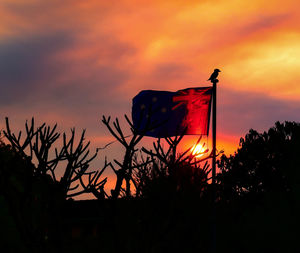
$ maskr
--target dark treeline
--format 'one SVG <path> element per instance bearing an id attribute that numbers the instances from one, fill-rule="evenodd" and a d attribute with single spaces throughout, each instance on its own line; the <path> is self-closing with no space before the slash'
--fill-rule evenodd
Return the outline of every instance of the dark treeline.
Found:
<path id="1" fill-rule="evenodd" d="M 218 165 L 220 172 L 217 176 L 216 195 L 212 194 L 210 179 L 209 153 L 203 160 L 196 159 L 189 149 L 180 155 L 177 151 L 177 147 L 184 135 L 163 140 L 169 144 L 165 150 L 162 146 L 162 140 L 157 139 L 150 150 L 146 148 L 138 149 L 137 145 L 151 126 L 139 133 L 126 116 L 126 119 L 133 132 L 129 138 L 124 135 L 118 120 L 111 122 L 109 118 L 103 117 L 102 121 L 113 136 L 125 148 L 124 159 L 120 161 L 106 161 L 101 169 L 93 170 L 89 167 L 91 162 L 99 153 L 89 154 L 89 142 L 85 142 L 85 130 L 77 138 L 75 129 L 61 135 L 56 130 L 56 126 L 51 127 L 44 124 L 35 127 L 34 120 L 25 124 L 25 131 L 16 133 L 11 130 L 8 119 L 6 119 L 6 128 L 0 135 L 0 201 L 1 245 L 13 252 L 81 252 L 86 249 L 96 252 L 212 252 L 212 223 L 216 220 L 216 252 L 298 252 L 297 233 L 299 227 L 300 195 L 300 158 L 299 154 L 300 138 L 300 124 L 294 122 L 276 123 L 274 127 L 263 133 L 252 130 L 240 141 L 240 145 L 234 155 L 228 156 L 218 154 Z M 108 179 L 103 176 L 104 170 L 113 170 L 117 178 L 114 189 L 109 193 L 103 189 Z M 95 200 L 75 201 L 71 198 L 84 193 L 89 193 L 95 195 Z M 216 216 L 213 216 L 213 196 L 217 196 L 215 202 Z"/>

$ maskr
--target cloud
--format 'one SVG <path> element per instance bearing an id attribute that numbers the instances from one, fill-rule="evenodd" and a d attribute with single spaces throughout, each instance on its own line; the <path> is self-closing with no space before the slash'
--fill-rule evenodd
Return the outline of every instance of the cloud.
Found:
<path id="1" fill-rule="evenodd" d="M 177 90 L 189 87 L 210 85 L 206 81 L 215 67 L 222 69 L 218 91 L 218 145 L 232 153 L 238 143 L 239 137 L 244 136 L 251 127 L 261 132 L 273 126 L 276 120 L 300 121 L 299 80 L 300 53 L 299 40 L 299 16 L 298 0 L 274 1 L 270 2 L 257 0 L 249 1 L 228 0 L 202 1 L 167 0 L 163 1 L 129 0 L 112 1 L 96 0 L 50 0 L 3 0 L 0 5 L 0 129 L 4 127 L 4 116 L 8 116 L 16 130 L 23 129 L 25 120 L 34 116 L 37 122 L 58 123 L 59 131 L 69 132 L 69 127 L 76 127 L 78 134 L 83 127 L 87 129 L 87 140 L 91 140 L 91 150 L 114 140 L 101 122 L 101 115 L 119 117 L 126 134 L 129 132 L 122 114 L 131 114 L 131 100 L 141 89 Z M 102 151 L 94 167 L 102 167 L 102 159 L 105 154 L 111 160 L 123 155 L 122 149 L 117 143 Z"/>
<path id="2" fill-rule="evenodd" d="M 270 31 L 274 32 L 274 28 L 276 28 L 281 25 L 285 23 L 290 19 L 291 13 L 279 13 L 281 14 L 269 15 L 262 15 L 256 16 L 252 18 L 238 30 L 239 37 L 240 36 L 252 35 L 254 33 L 262 32 L 266 33 L 266 30 L 270 30 Z"/>
<path id="3" fill-rule="evenodd" d="M 227 88 L 220 88 L 218 94 L 218 101 L 219 127 L 220 131 L 226 134 L 244 135 L 251 128 L 255 129 L 259 131 L 264 131 L 273 126 L 276 121 L 300 121 L 300 117 L 299 113 L 300 109 L 300 101 L 296 102 L 275 98 L 257 92 L 232 90 Z"/>
<path id="4" fill-rule="evenodd" d="M 73 42 L 72 37 L 67 34 L 49 34 L 26 38 L 17 38 L 8 40 L 0 43 L 0 87 L 1 91 L 0 96 L 0 104 L 21 103 L 28 99 L 34 99 L 37 92 L 40 92 L 45 89 L 44 85 L 50 82 L 54 82 L 56 77 L 63 71 L 63 66 L 61 66 L 52 61 L 52 58 L 57 52 L 66 48 Z"/>
<path id="5" fill-rule="evenodd" d="M 82 110 L 96 104 L 96 107 L 108 107 L 118 100 L 123 100 L 125 96 L 121 96 L 115 91 L 130 77 L 130 71 L 125 68 L 127 58 L 136 53 L 135 49 L 127 43 L 121 42 L 113 36 L 108 37 L 102 36 L 98 42 L 84 41 L 80 40 L 77 36 L 71 32 L 58 33 L 38 34 L 22 38 L 18 37 L 11 38 L 0 43 L 0 88 L 2 92 L 0 94 L 0 105 L 26 105 L 28 110 L 40 109 L 44 107 L 48 104 L 48 108 L 60 107 L 64 110 L 71 110 L 77 105 Z M 36 104 L 40 104 L 37 108 Z"/>
<path id="6" fill-rule="evenodd" d="M 35 116 L 43 121 L 57 121 L 64 129 L 73 126 L 85 128 L 95 136 L 102 136 L 107 133 L 106 129 L 99 127 L 99 121 L 102 114 L 116 116 L 130 114 L 131 100 L 141 89 L 179 90 L 187 87 L 208 85 L 207 80 L 212 70 L 216 67 L 221 68 L 219 99 L 219 121 L 220 133 L 229 136 L 243 135 L 252 127 L 258 129 L 266 129 L 273 125 L 276 120 L 297 120 L 299 104 L 290 100 L 298 101 L 299 34 L 297 28 L 296 2 L 287 0 L 283 7 L 278 8 L 280 1 L 270 3 L 258 1 L 245 2 L 233 0 L 207 1 L 138 1 L 124 0 L 116 2 L 91 0 L 87 1 L 69 0 L 62 2 L 58 0 L 48 1 L 37 0 L 19 1 L 5 1 L 0 10 L 2 20 L 0 27 L 0 114 L 26 119 Z M 284 88 L 287 79 L 289 83 L 289 89 Z M 281 93 L 285 93 L 284 100 Z"/>
<path id="7" fill-rule="evenodd" d="M 154 69 L 151 73 L 151 74 L 154 78 L 168 80 L 177 79 L 181 79 L 182 77 L 186 77 L 189 71 L 190 71 L 187 65 L 186 65 L 182 63 L 167 62 L 165 63 L 156 64 Z"/>
<path id="8" fill-rule="evenodd" d="M 22 129 L 25 121 L 35 117 L 36 121 L 51 124 L 58 123 L 61 131 L 67 131 L 71 127 L 78 129 L 87 129 L 87 139 L 91 140 L 92 138 L 109 134 L 101 122 L 102 115 L 115 117 L 130 113 L 131 105 L 131 96 L 120 93 L 119 88 L 123 86 L 130 77 L 130 64 L 126 64 L 127 58 L 135 55 L 136 51 L 130 44 L 120 41 L 114 36 L 98 36 L 99 41 L 82 40 L 71 30 L 63 33 L 50 33 L 46 34 L 42 32 L 24 37 L 14 37 L 0 43 L 0 114 L 1 118 L 0 129 L 4 127 L 4 116 L 8 116 L 14 124 L 16 129 Z M 103 145 L 107 142 L 107 138 L 100 138 L 95 145 Z"/>

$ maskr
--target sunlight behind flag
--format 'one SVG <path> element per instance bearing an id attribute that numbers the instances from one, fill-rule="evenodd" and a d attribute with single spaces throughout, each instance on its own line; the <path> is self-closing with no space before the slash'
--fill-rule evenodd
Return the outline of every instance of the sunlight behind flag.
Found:
<path id="1" fill-rule="evenodd" d="M 205 148 L 205 143 L 203 144 L 195 144 L 191 149 L 192 155 L 196 157 L 197 158 L 203 157 L 204 154 L 208 153 L 209 149 L 207 148 Z"/>

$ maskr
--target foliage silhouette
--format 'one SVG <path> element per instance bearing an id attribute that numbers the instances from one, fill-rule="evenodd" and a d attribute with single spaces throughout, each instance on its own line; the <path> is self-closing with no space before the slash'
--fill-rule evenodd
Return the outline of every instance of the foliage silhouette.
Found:
<path id="1" fill-rule="evenodd" d="M 275 126 L 265 132 L 261 133 L 251 129 L 246 136 L 240 140 L 240 146 L 236 153 L 228 157 L 222 156 L 218 163 L 221 170 L 218 176 L 218 195 L 219 199 L 218 206 L 218 219 L 219 233 L 223 234 L 220 238 L 218 245 L 223 245 L 223 250 L 229 250 L 232 252 L 297 252 L 297 237 L 295 232 L 300 226 L 299 218 L 300 208 L 300 203 L 299 199 L 300 193 L 300 175 L 299 171 L 300 159 L 299 155 L 300 137 L 300 124 L 293 122 L 286 122 L 282 123 L 276 122 Z"/>
<path id="2" fill-rule="evenodd" d="M 135 197 L 142 197 L 151 196 L 150 191 L 156 191 L 161 196 L 168 191 L 175 193 L 191 187 L 198 187 L 198 194 L 202 191 L 207 184 L 208 178 L 210 171 L 207 162 L 202 169 L 197 164 L 211 158 L 211 154 L 202 160 L 195 159 L 196 154 L 192 154 L 191 147 L 181 154 L 177 154 L 177 147 L 184 135 L 184 133 L 180 136 L 164 138 L 169 147 L 165 152 L 162 146 L 160 137 L 153 145 L 154 151 L 142 147 L 140 151 L 141 155 L 140 160 L 137 154 L 139 149 L 135 147 L 142 139 L 147 131 L 158 126 L 146 124 L 143 130 L 137 130 L 125 114 L 125 118 L 131 129 L 131 135 L 125 136 L 119 122 L 118 117 L 113 123 L 114 130 L 111 126 L 110 119 L 103 116 L 102 122 L 105 124 L 109 131 L 116 139 L 120 143 L 125 147 L 125 155 L 122 163 L 116 160 L 113 161 L 120 167 L 117 171 L 112 164 L 109 164 L 117 176 L 116 186 L 112 191 L 112 198 L 116 200 L 120 195 L 128 198 L 133 197 L 131 187 L 133 184 L 135 193 Z M 124 180 L 126 189 L 123 188 L 123 182 Z M 159 187 L 154 187 L 154 185 L 162 185 Z M 125 139 L 130 136 L 130 141 Z M 197 144 L 201 141 L 200 137 Z M 150 123 L 150 115 L 148 118 Z"/>
<path id="3" fill-rule="evenodd" d="M 135 176 L 136 180 L 138 183 L 137 196 L 160 198 L 164 196 L 166 197 L 170 194 L 184 194 L 185 196 L 192 195 L 200 197 L 200 195 L 204 192 L 208 185 L 210 169 L 207 160 L 212 157 L 209 155 L 202 159 L 195 159 L 197 154 L 193 154 L 191 147 L 186 149 L 183 153 L 179 154 L 177 152 L 177 147 L 184 135 L 184 133 L 180 136 L 164 138 L 168 146 L 166 152 L 163 147 L 160 139 L 153 143 L 153 150 L 149 150 L 143 147 L 142 152 L 149 156 L 148 159 L 149 163 L 146 163 L 136 171 Z M 200 163 L 206 161 L 206 162 L 201 168 Z M 200 137 L 197 143 L 198 144 L 202 138 Z"/>
<path id="4" fill-rule="evenodd" d="M 85 171 L 78 180 L 86 192 L 93 193 L 98 200 L 92 201 L 66 201 L 68 194 L 59 187 L 60 181 L 53 181 L 53 167 L 45 167 L 48 161 L 53 161 L 61 154 L 64 162 L 68 164 L 64 148 L 52 153 L 49 145 L 40 145 L 44 136 L 55 136 L 52 128 L 33 128 L 34 122 L 26 127 L 27 137 L 24 142 L 10 131 L 9 124 L 5 135 L 11 139 L 11 147 L 0 141 L 0 212 L 3 221 L 1 226 L 7 228 L 7 234 L 0 239 L 1 245 L 9 245 L 14 252 L 47 252 L 79 252 L 98 249 L 104 252 L 154 252 L 179 251 L 186 252 L 209 252 L 211 220 L 210 170 L 206 160 L 195 160 L 189 149 L 181 154 L 177 154 L 177 147 L 183 136 L 156 140 L 150 150 L 144 147 L 138 149 L 137 144 L 144 136 L 136 133 L 133 127 L 131 139 L 127 140 L 117 119 L 111 127 L 109 118 L 104 117 L 104 123 L 120 143 L 125 146 L 124 162 L 115 161 L 119 170 L 106 160 L 102 169 L 91 173 Z M 293 122 L 277 123 L 274 127 L 263 133 L 252 130 L 240 141 L 240 146 L 234 155 L 221 157 L 218 162 L 220 172 L 217 179 L 218 187 L 216 207 L 217 245 L 217 252 L 298 252 L 297 233 L 299 226 L 300 200 L 300 178 L 299 171 L 300 157 L 298 153 L 300 142 L 300 124 Z M 122 172 L 112 197 L 107 196 L 103 188 L 107 179 L 102 177 L 104 171 L 111 167 L 117 173 Z M 64 136 L 63 146 L 67 146 L 69 155 L 75 152 L 77 146 L 69 144 L 69 140 Z M 46 160 L 46 151 L 41 151 L 43 146 L 49 151 L 49 157 L 54 153 L 54 158 Z M 88 161 L 87 154 L 83 152 L 83 161 Z M 84 150 L 83 138 L 79 150 Z M 169 145 L 163 149 L 163 140 Z M 74 176 L 81 174 L 79 167 Z M 34 158 L 37 153 L 41 160 Z M 75 133 L 70 138 L 75 140 Z M 27 148 L 22 149 L 25 142 Z M 36 159 L 38 163 L 32 163 Z"/>
<path id="5" fill-rule="evenodd" d="M 95 184 L 94 180 L 89 180 L 89 185 L 84 185 L 84 189 L 74 192 L 79 186 L 79 182 L 74 186 L 76 182 L 81 181 L 83 185 L 82 177 L 87 174 L 86 173 L 89 167 L 90 162 L 96 157 L 97 153 L 88 158 L 90 152 L 88 149 L 90 142 L 84 144 L 85 134 L 85 130 L 82 131 L 80 138 L 77 144 L 75 144 L 75 129 L 71 129 L 71 136 L 68 140 L 66 133 L 63 133 L 63 142 L 60 148 L 52 148 L 54 143 L 58 140 L 60 134 L 56 132 L 57 124 L 52 127 L 48 126 L 44 123 L 36 128 L 35 125 L 34 118 L 32 118 L 30 126 L 27 121 L 25 124 L 26 134 L 25 138 L 22 142 L 22 130 L 16 136 L 11 130 L 8 119 L 6 117 L 6 130 L 3 131 L 4 135 L 10 143 L 13 150 L 23 157 L 26 160 L 31 163 L 36 163 L 36 166 L 33 166 L 33 173 L 36 177 L 49 178 L 57 190 L 57 194 L 63 199 L 76 196 L 89 191 L 91 186 Z M 62 170 L 63 174 L 60 180 L 58 180 L 56 175 L 57 167 L 63 166 Z M 89 175 L 98 173 L 95 171 L 88 173 Z M 105 179 L 102 183 L 106 183 Z"/>
<path id="6" fill-rule="evenodd" d="M 4 197 L 4 201 L 9 209 L 17 228 L 18 233 L 24 243 L 26 249 L 32 252 L 36 251 L 39 252 L 43 251 L 48 244 L 57 246 L 61 244 L 62 223 L 62 217 L 61 212 L 63 212 L 66 199 L 86 192 L 101 193 L 103 186 L 107 180 L 99 178 L 103 172 L 99 171 L 87 172 L 90 162 L 96 157 L 97 153 L 89 157 L 89 142 L 84 144 L 85 134 L 84 130 L 75 145 L 75 129 L 71 129 L 71 137 L 67 138 L 65 132 L 62 136 L 62 146 L 59 148 L 53 148 L 60 136 L 56 131 L 56 125 L 51 127 L 44 124 L 36 127 L 33 117 L 30 124 L 26 121 L 25 128 L 25 136 L 22 140 L 22 131 L 15 135 L 11 130 L 8 119 L 6 117 L 6 130 L 3 131 L 4 136 L 11 145 L 6 145 L 1 142 L 0 163 L 0 196 Z M 57 172 L 62 173 L 62 177 L 58 179 Z M 84 177 L 89 177 L 87 185 Z M 82 189 L 79 189 L 79 184 L 83 185 Z"/>
<path id="7" fill-rule="evenodd" d="M 112 193 L 110 216 L 112 221 L 110 225 L 113 229 L 112 236 L 114 238 L 115 252 L 162 252 L 169 248 L 174 250 L 178 249 L 187 250 L 183 233 L 179 232 L 178 229 L 182 229 L 186 235 L 189 234 L 191 239 L 195 236 L 193 233 L 195 227 L 198 229 L 198 220 L 195 226 L 195 221 L 186 223 L 185 218 L 188 212 L 193 215 L 198 211 L 197 215 L 203 214 L 206 209 L 202 207 L 200 212 L 199 210 L 200 196 L 205 190 L 208 184 L 209 167 L 206 163 L 202 169 L 199 165 L 200 161 L 196 160 L 190 148 L 181 154 L 177 154 L 177 147 L 184 135 L 165 139 L 168 145 L 167 151 L 162 147 L 160 139 L 153 143 L 154 150 L 149 150 L 145 148 L 138 149 L 137 145 L 143 137 L 148 127 L 143 131 L 137 131 L 126 115 L 125 118 L 131 129 L 131 135 L 125 136 L 117 118 L 111 125 L 110 118 L 103 117 L 102 121 L 106 126 L 111 134 L 125 147 L 125 152 L 123 162 L 114 161 L 120 169 L 116 170 L 113 165 L 112 168 L 117 176 L 117 180 L 115 188 Z M 179 233 L 181 238 L 177 240 L 177 244 L 172 245 L 174 242 L 174 238 L 179 236 Z M 194 210 L 184 208 L 184 205 L 189 206 Z M 195 245 L 195 241 L 189 241 L 190 245 Z M 185 252 L 191 252 L 196 248 L 191 246 L 191 250 Z M 202 225 L 208 222 L 202 221 Z M 211 158 L 210 154 L 206 159 Z M 135 191 L 135 195 L 131 194 Z"/>
<path id="8" fill-rule="evenodd" d="M 0 138 L 0 203 L 1 230 L 0 239 L 1 245 L 5 248 L 10 248 L 13 250 L 23 252 L 26 248 L 26 243 L 27 245 L 30 229 L 30 225 L 27 221 L 31 218 L 28 210 L 28 204 L 30 204 L 30 199 L 28 198 L 28 194 L 31 190 L 32 166 L 15 152 L 11 148 L 11 147 L 3 143 Z"/>
<path id="9" fill-rule="evenodd" d="M 288 122 L 282 123 L 276 122 L 275 126 L 267 131 L 269 132 L 259 133 L 254 130 L 250 130 L 246 136 L 240 140 L 240 147 L 235 154 L 228 157 L 222 156 L 218 163 L 221 172 L 218 176 L 219 184 L 222 188 L 222 192 L 225 198 L 238 198 L 247 197 L 255 199 L 268 192 L 283 192 L 287 193 L 297 189 L 297 180 L 299 180 L 299 170 L 295 169 L 299 167 L 300 123 Z"/>
<path id="10" fill-rule="evenodd" d="M 115 159 L 114 161 L 120 169 L 115 169 L 113 165 L 110 164 L 117 177 L 115 188 L 111 191 L 111 195 L 113 199 L 118 198 L 123 192 L 128 199 L 132 196 L 131 189 L 131 183 L 136 184 L 132 176 L 132 172 L 134 168 L 132 162 L 133 157 L 137 150 L 136 145 L 141 141 L 144 136 L 142 133 L 138 133 L 134 128 L 132 123 L 125 114 L 125 118 L 130 127 L 132 133 L 131 138 L 128 142 L 120 126 L 118 118 L 113 122 L 114 130 L 111 126 L 110 117 L 107 118 L 103 115 L 102 121 L 105 125 L 109 131 L 116 139 L 120 143 L 125 147 L 125 153 L 124 158 L 122 163 Z M 122 188 L 123 181 L 125 181 L 126 189 Z"/>

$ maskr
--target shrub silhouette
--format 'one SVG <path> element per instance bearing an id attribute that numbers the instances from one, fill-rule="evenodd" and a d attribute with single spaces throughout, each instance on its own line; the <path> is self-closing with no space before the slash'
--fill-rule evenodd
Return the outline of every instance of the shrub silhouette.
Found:
<path id="1" fill-rule="evenodd" d="M 208 179 L 208 175 L 210 171 L 207 162 L 202 169 L 199 163 L 212 157 L 210 155 L 201 160 L 195 160 L 195 155 L 193 155 L 190 148 L 181 154 L 177 154 L 177 147 L 184 135 L 164 138 L 168 146 L 167 150 L 163 150 L 160 137 L 153 145 L 154 150 L 149 150 L 143 147 L 140 149 L 141 153 L 140 160 L 137 155 L 139 150 L 136 146 L 143 138 L 147 131 L 156 127 L 147 124 L 143 130 L 137 130 L 129 119 L 125 114 L 125 119 L 130 127 L 131 135 L 125 136 L 119 122 L 118 118 L 111 123 L 110 118 L 103 116 L 102 121 L 109 131 L 112 136 L 125 148 L 125 152 L 123 162 L 120 162 L 114 159 L 114 161 L 119 168 L 117 170 L 110 162 L 109 164 L 115 173 L 117 177 L 115 188 L 111 191 L 112 193 L 111 197 L 115 199 L 122 196 L 128 198 L 133 197 L 132 190 L 132 185 L 136 197 L 144 197 L 157 194 L 156 198 L 168 192 L 173 193 L 185 191 L 189 188 L 189 190 L 198 188 L 198 194 L 206 187 Z M 122 187 L 124 182 L 125 188 Z M 201 138 L 197 141 L 200 142 Z M 128 140 L 125 138 L 131 138 Z"/>
<path id="2" fill-rule="evenodd" d="M 300 160 L 299 154 L 300 138 L 300 123 L 288 122 L 282 123 L 276 122 L 275 126 L 262 134 L 254 130 L 250 130 L 246 136 L 240 140 L 240 146 L 236 153 L 227 157 L 223 155 L 218 163 L 221 172 L 218 176 L 219 182 L 223 193 L 228 197 L 251 197 L 256 198 L 267 192 L 288 192 L 295 191 L 297 187 L 300 174 L 298 169 Z"/>
<path id="3" fill-rule="evenodd" d="M 47 181 L 51 181 L 56 190 L 57 197 L 61 199 L 65 199 L 69 197 L 73 197 L 84 193 L 89 190 L 89 185 L 85 186 L 82 190 L 78 190 L 79 186 L 79 182 L 86 173 L 89 167 L 90 162 L 96 157 L 97 153 L 89 157 L 90 152 L 88 149 L 90 142 L 84 144 L 85 136 L 85 130 L 83 130 L 77 144 L 75 144 L 75 128 L 71 129 L 71 135 L 68 139 L 66 132 L 62 134 L 62 146 L 53 148 L 60 136 L 60 133 L 56 132 L 57 124 L 52 127 L 48 126 L 44 123 L 36 128 L 33 117 L 30 124 L 26 121 L 25 126 L 25 131 L 26 129 L 24 140 L 22 140 L 22 130 L 16 136 L 11 130 L 8 119 L 6 117 L 6 130 L 2 132 L 11 145 L 12 150 L 17 153 L 25 160 L 34 165 L 32 168 L 32 172 L 35 177 L 44 179 Z M 59 166 L 63 173 L 60 179 L 57 178 L 57 174 Z M 88 173 L 90 174 L 97 173 L 94 171 Z M 90 180 L 89 183 L 95 183 Z"/>
<path id="4" fill-rule="evenodd" d="M 299 221 L 300 203 L 299 199 L 300 193 L 300 158 L 299 154 L 300 138 L 300 124 L 293 122 L 286 122 L 282 123 L 276 122 L 275 126 L 265 132 L 261 133 L 251 129 L 246 136 L 240 140 L 240 146 L 236 153 L 228 157 L 222 156 L 218 163 L 221 171 L 218 175 L 219 198 L 218 207 L 219 233 L 223 235 L 219 237 L 219 245 L 223 246 L 223 250 L 229 250 L 232 252 L 297 252 L 297 237 L 295 232 L 300 225 Z"/>
<path id="5" fill-rule="evenodd" d="M 3 235 L 0 240 L 3 245 L 11 246 L 12 251 L 19 252 L 26 251 L 33 252 L 56 251 L 60 249 L 69 249 L 73 252 L 82 251 L 88 243 L 88 249 L 100 249 L 104 252 L 159 252 L 172 251 L 193 252 L 197 251 L 208 252 L 210 244 L 210 233 L 212 217 L 212 200 L 210 196 L 210 169 L 205 160 L 195 160 L 189 149 L 181 154 L 177 154 L 177 147 L 183 136 L 164 139 L 168 144 L 167 149 L 163 148 L 161 138 L 154 142 L 151 149 L 144 148 L 138 149 L 137 145 L 143 137 L 143 133 L 136 132 L 127 117 L 128 122 L 132 129 L 132 135 L 128 141 L 117 120 L 111 123 L 109 118 L 103 117 L 103 122 L 108 128 L 110 132 L 125 148 L 124 160 L 120 162 L 115 160 L 118 169 L 106 161 L 103 168 L 98 171 L 87 172 L 90 159 L 87 152 L 88 148 L 83 142 L 85 136 L 83 131 L 78 146 L 70 144 L 75 140 L 75 130 L 69 139 L 63 134 L 63 147 L 54 152 L 54 159 L 46 155 L 52 145 L 47 145 L 47 137 L 50 142 L 56 139 L 55 129 L 43 125 L 34 130 L 33 123 L 26 126 L 25 141 L 21 142 L 20 134 L 14 135 L 11 131 L 7 120 L 6 136 L 11 145 L 7 145 L 0 141 L 0 210 Z M 221 157 L 218 162 L 220 170 L 217 179 L 216 223 L 217 231 L 217 252 L 297 252 L 297 231 L 299 227 L 300 163 L 299 149 L 300 141 L 300 124 L 293 122 L 277 123 L 274 127 L 262 133 L 252 130 L 240 141 L 240 146 L 234 155 Z M 81 184 L 82 190 L 74 189 L 80 192 L 92 192 L 98 199 L 109 198 L 104 201 L 85 201 L 86 205 L 76 201 L 66 201 L 68 196 L 72 196 L 71 185 L 65 182 Z M 118 178 L 112 197 L 105 194 L 103 187 L 107 179 L 101 177 L 108 166 L 114 170 Z M 85 237 L 67 238 L 64 232 L 65 220 L 71 224 L 75 224 Z M 53 172 L 57 166 L 52 165 L 60 161 L 67 162 L 63 175 L 65 181 L 58 180 Z M 87 231 L 89 227 L 96 228 L 96 232 Z M 38 163 L 31 162 L 36 154 Z"/>
<path id="6" fill-rule="evenodd" d="M 20 252 L 24 251 L 28 242 L 28 231 L 30 227 L 28 221 L 31 217 L 31 215 L 27 208 L 30 203 L 28 196 L 31 191 L 32 176 L 33 166 L 11 149 L 11 146 L 5 145 L 0 139 L 0 200 L 1 234 L 0 239 L 2 247 L 11 249 Z"/>
<path id="7" fill-rule="evenodd" d="M 26 247 L 30 251 L 42 251 L 51 241 L 51 245 L 61 244 L 62 222 L 62 214 L 66 199 L 87 192 L 98 191 L 98 185 L 103 186 L 107 180 L 100 180 L 101 173 L 96 171 L 87 172 L 90 162 L 96 157 L 97 153 L 89 157 L 89 142 L 84 144 L 85 131 L 83 131 L 76 145 L 75 142 L 75 129 L 71 129 L 71 135 L 68 139 L 65 133 L 62 136 L 62 146 L 59 148 L 52 148 L 61 135 L 56 132 L 56 126 L 50 127 L 45 124 L 35 127 L 34 118 L 29 125 L 26 121 L 25 128 L 25 135 L 23 139 L 21 130 L 16 134 L 12 133 L 9 123 L 8 118 L 6 118 L 6 130 L 3 131 L 4 136 L 10 145 L 1 144 L 0 163 L 0 193 L 8 207 L 14 219 L 18 232 Z M 83 177 L 89 176 L 88 184 L 84 183 Z M 62 171 L 62 176 L 59 180 L 57 171 Z M 83 185 L 83 189 L 79 189 L 79 184 Z"/>
<path id="8" fill-rule="evenodd" d="M 168 148 L 164 150 L 161 144 L 161 140 L 159 139 L 153 143 L 153 150 L 149 150 L 143 147 L 142 150 L 148 157 L 147 162 L 135 172 L 135 177 L 138 184 L 137 196 L 145 197 L 164 198 L 174 195 L 181 195 L 199 197 L 204 192 L 208 185 L 210 169 L 207 160 L 212 157 L 209 155 L 203 159 L 199 160 L 195 159 L 196 154 L 192 154 L 191 148 L 189 148 L 181 154 L 176 153 L 178 144 L 179 144 L 183 136 L 183 135 L 165 139 L 168 144 Z M 203 166 L 199 166 L 203 161 L 207 161 Z M 200 142 L 201 138 L 197 141 Z"/>

